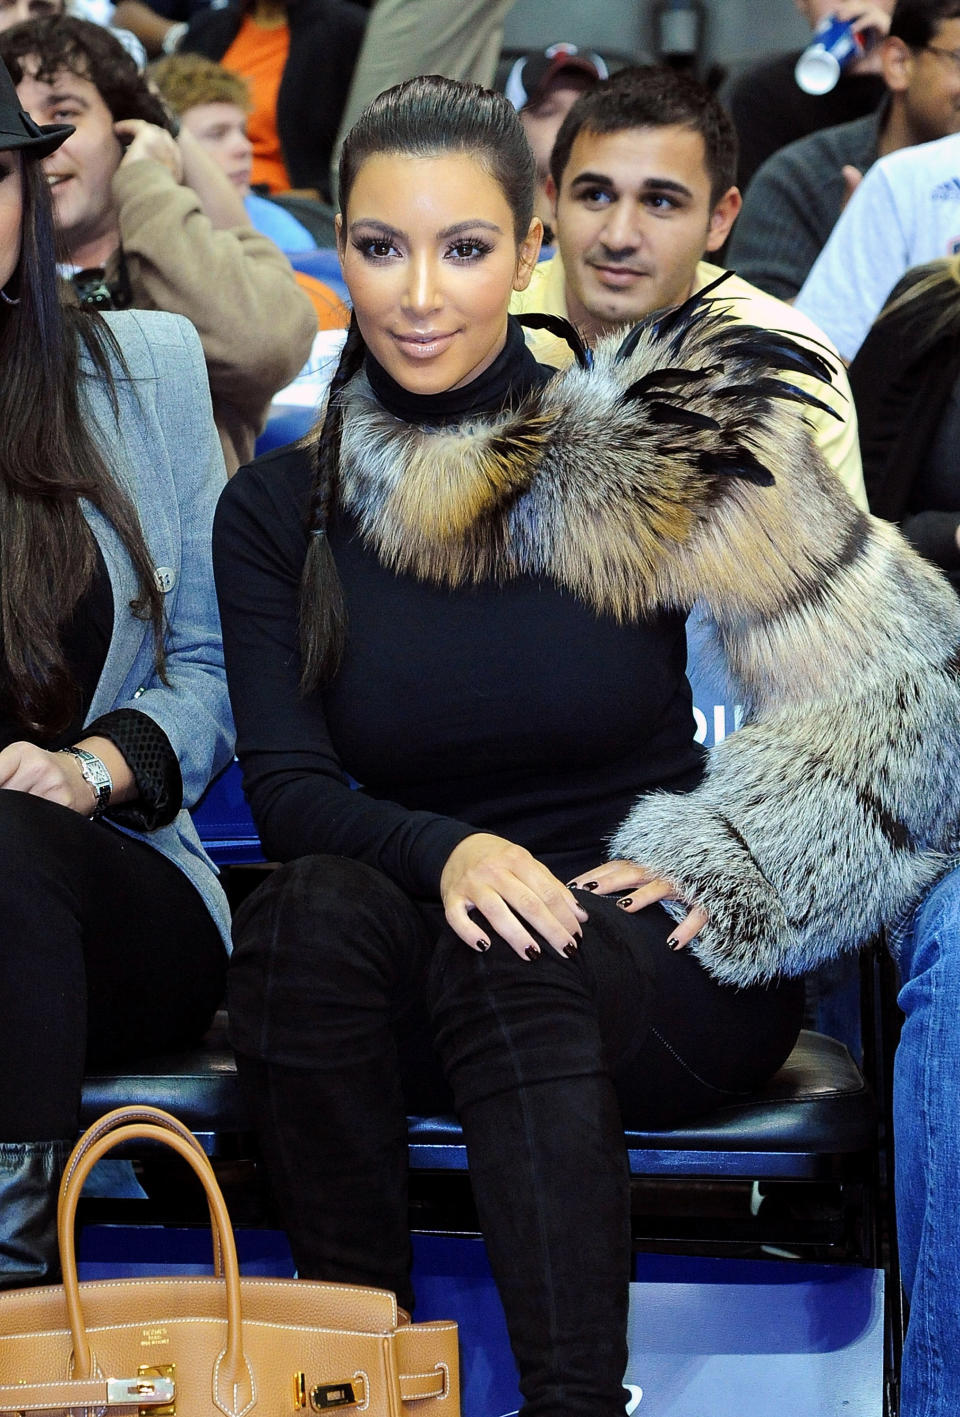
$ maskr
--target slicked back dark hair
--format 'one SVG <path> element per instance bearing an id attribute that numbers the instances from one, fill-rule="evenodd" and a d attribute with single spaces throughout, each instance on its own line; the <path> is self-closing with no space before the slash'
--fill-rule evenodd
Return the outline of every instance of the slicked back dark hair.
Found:
<path id="1" fill-rule="evenodd" d="M 21 23 L 0 33 L 0 56 L 6 64 L 15 85 L 19 84 L 25 73 L 24 60 L 38 61 L 35 75 L 31 64 L 31 73 L 42 82 L 52 82 L 58 73 L 67 71 L 94 84 L 114 120 L 139 118 L 168 129 L 173 128 L 163 103 L 151 90 L 132 57 L 116 37 L 105 27 L 70 16 L 55 15 Z"/>
<path id="2" fill-rule="evenodd" d="M 479 163 L 499 185 L 511 208 L 517 244 L 526 237 L 532 217 L 536 176 L 535 161 L 517 112 L 504 96 L 481 87 L 436 76 L 420 76 L 384 91 L 366 108 L 348 134 L 341 152 L 338 189 L 341 209 L 345 216 L 352 186 L 365 159 L 380 154 L 425 157 L 459 152 Z M 325 531 L 336 500 L 342 424 L 342 392 L 363 364 L 365 346 L 355 315 L 330 387 L 323 424 L 311 437 L 316 463 L 308 520 L 310 535 L 301 581 L 300 610 L 301 689 L 305 694 L 315 690 L 335 672 L 345 644 L 346 622 L 342 590 Z"/>
<path id="3" fill-rule="evenodd" d="M 693 78 L 670 67 L 649 65 L 626 68 L 586 91 L 571 107 L 558 133 L 550 159 L 550 173 L 559 192 L 574 142 L 583 129 L 600 136 L 629 130 L 681 126 L 701 134 L 705 149 L 705 160 L 711 186 L 711 204 L 715 204 L 736 181 L 737 137 L 731 118 L 711 90 Z"/>
<path id="4" fill-rule="evenodd" d="M 351 187 L 364 160 L 373 154 L 390 153 L 421 158 L 458 151 L 470 155 L 497 181 L 511 208 L 518 242 L 526 236 L 533 211 L 536 164 L 514 106 L 501 94 L 476 85 L 431 75 L 411 79 L 381 93 L 361 114 L 347 136 L 341 152 L 338 175 L 339 208 L 345 213 Z"/>
<path id="5" fill-rule="evenodd" d="M 941 23 L 952 18 L 960 18 L 960 0 L 899 0 L 892 14 L 889 34 L 899 39 L 911 49 L 921 49 L 934 39 Z"/>

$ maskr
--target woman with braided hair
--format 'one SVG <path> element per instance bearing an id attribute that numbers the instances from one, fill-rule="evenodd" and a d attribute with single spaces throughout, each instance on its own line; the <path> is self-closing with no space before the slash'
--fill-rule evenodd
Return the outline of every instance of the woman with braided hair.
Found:
<path id="1" fill-rule="evenodd" d="M 802 973 L 906 911 L 940 870 L 958 815 L 960 733 L 933 764 L 910 749 L 931 720 L 957 719 L 958 602 L 893 531 L 860 514 L 816 455 L 795 404 L 808 400 L 794 376 L 827 373 L 820 356 L 777 334 L 729 324 L 703 297 L 587 354 L 571 330 L 578 366 L 564 374 L 536 365 L 506 307 L 538 256 L 533 161 L 509 104 L 474 86 L 421 77 L 380 95 L 353 127 L 341 155 L 339 247 L 355 313 L 316 433 L 241 470 L 220 499 L 214 555 L 244 781 L 267 854 L 285 863 L 238 911 L 228 989 L 232 1039 L 300 1274 L 387 1286 L 410 1308 L 405 1114 L 454 1104 L 464 1127 L 477 1206 L 520 1374 L 525 1415 L 622 1413 L 630 1239 L 624 1123 L 664 1125 L 748 1094 L 787 1057 L 799 1029 Z M 710 609 L 749 721 L 705 763 L 693 737 L 684 616 L 696 598 Z"/>

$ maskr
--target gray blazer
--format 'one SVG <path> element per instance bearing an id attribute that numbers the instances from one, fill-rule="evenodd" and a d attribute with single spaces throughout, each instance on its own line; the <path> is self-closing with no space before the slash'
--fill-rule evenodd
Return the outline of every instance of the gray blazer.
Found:
<path id="1" fill-rule="evenodd" d="M 81 399 L 110 468 L 128 490 L 138 510 L 144 535 L 166 595 L 166 685 L 155 674 L 152 624 L 135 617 L 129 607 L 138 589 L 133 567 L 116 532 L 95 507 L 83 506 L 108 568 L 114 599 L 114 630 L 87 722 L 115 708 L 134 707 L 154 719 L 164 730 L 180 763 L 185 805 L 173 823 L 148 833 L 128 832 L 153 846 L 183 870 L 200 892 L 229 946 L 229 910 L 214 866 L 202 848 L 188 811 L 213 777 L 233 757 L 234 733 L 226 685 L 210 549 L 212 517 L 225 477 L 221 447 L 213 421 L 204 358 L 196 331 L 185 318 L 160 312 L 127 311 L 105 315 L 123 351 L 130 376 L 115 368 L 119 413 L 115 415 L 107 390 L 88 359 L 82 363 Z"/>

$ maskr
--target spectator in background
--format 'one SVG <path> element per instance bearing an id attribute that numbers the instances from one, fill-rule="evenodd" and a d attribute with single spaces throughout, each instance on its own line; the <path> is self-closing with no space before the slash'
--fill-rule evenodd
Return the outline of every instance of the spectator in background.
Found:
<path id="1" fill-rule="evenodd" d="M 914 268 L 898 283 L 851 365 L 850 378 L 860 421 L 865 481 L 873 514 L 898 522 L 913 546 L 943 569 L 956 589 L 960 590 L 960 294 L 960 256 Z"/>
<path id="2" fill-rule="evenodd" d="M 224 8 L 206 8 L 194 14 L 177 50 L 199 53 L 242 75 L 250 84 L 253 104 L 248 127 L 255 151 L 251 182 L 270 193 L 294 190 L 329 201 L 329 169 L 338 128 L 368 14 L 359 0 L 261 0 L 231 0 Z"/>
<path id="3" fill-rule="evenodd" d="M 18 23 L 51 15 L 63 14 L 65 9 L 64 0 L 0 0 L 0 30 L 5 30 Z"/>
<path id="4" fill-rule="evenodd" d="M 37 122 L 70 121 L 76 131 L 44 164 L 53 199 L 54 215 L 76 297 L 98 308 L 161 309 L 188 316 L 201 336 L 217 421 L 229 471 L 250 456 L 273 393 L 292 378 L 307 357 L 315 330 L 314 311 L 295 283 L 290 266 L 277 247 L 250 227 L 237 189 L 186 131 L 174 140 L 163 107 L 118 41 L 101 27 L 67 17 L 34 21 L 0 35 L 0 55 L 10 69 L 22 104 Z"/>
<path id="5" fill-rule="evenodd" d="M 760 165 L 777 150 L 821 128 L 834 126 L 871 114 L 884 97 L 884 86 L 876 53 L 869 53 L 844 69 L 834 90 L 822 95 L 809 95 L 798 87 L 793 72 L 800 51 L 792 51 L 752 67 L 733 83 L 728 102 L 740 143 L 738 183 L 744 193 Z M 895 0 L 794 0 L 797 8 L 809 22 L 812 31 L 823 18 L 833 15 L 854 22 L 859 31 L 877 36 L 886 35 Z"/>
<path id="6" fill-rule="evenodd" d="M 960 133 L 906 149 L 879 160 L 869 171 L 845 209 L 797 297 L 795 307 L 821 326 L 848 362 L 854 358 L 895 283 L 913 266 L 960 253 Z M 960 64 L 960 54 L 942 62 Z"/>
<path id="7" fill-rule="evenodd" d="M 251 106 L 248 86 L 245 80 L 217 63 L 194 54 L 180 54 L 158 60 L 150 67 L 149 77 L 165 101 L 186 129 L 220 166 L 240 193 L 251 224 L 286 252 L 300 252 L 315 248 L 317 242 L 292 213 L 252 191 L 250 185 L 253 161 L 253 146 L 246 130 Z"/>
<path id="8" fill-rule="evenodd" d="M 246 81 L 214 62 L 194 54 L 173 55 L 153 63 L 148 75 L 183 127 L 214 160 L 240 193 L 250 223 L 287 253 L 300 253 L 317 248 L 313 237 L 294 215 L 273 201 L 249 190 L 253 148 L 246 131 L 249 97 Z M 318 331 L 347 328 L 349 313 L 336 292 L 315 277 L 295 269 L 295 280 L 314 302 Z"/>
<path id="9" fill-rule="evenodd" d="M 795 298 L 851 193 L 876 158 L 909 146 L 941 138 L 960 129 L 960 0 L 899 0 L 879 56 L 888 95 L 875 114 L 814 133 L 772 155 L 758 172 L 744 198 L 744 206 L 729 243 L 727 260 L 741 275 L 782 300 Z"/>
<path id="10" fill-rule="evenodd" d="M 507 75 L 504 90 L 505 95 L 517 110 L 537 164 L 537 190 L 534 212 L 544 224 L 544 242 L 551 245 L 554 238 L 552 227 L 553 205 L 547 191 L 550 155 L 562 122 L 578 97 L 595 83 L 610 77 L 607 65 L 600 55 L 578 50 L 576 45 L 560 41 L 542 50 L 517 59 Z"/>
<path id="11" fill-rule="evenodd" d="M 588 342 L 619 327 L 631 325 L 655 310 L 678 305 L 722 275 L 721 270 L 700 258 L 722 247 L 740 208 L 740 194 L 734 183 L 737 141 L 728 115 L 706 87 L 671 68 L 646 67 L 624 70 L 579 98 L 563 123 L 552 153 L 550 185 L 558 253 L 538 266 L 527 288 L 513 297 L 512 313 L 540 312 L 568 317 Z M 810 386 L 831 407 L 805 410 L 822 454 L 858 503 L 865 506 L 855 414 L 844 371 L 838 367 L 832 387 Z M 731 275 L 718 292 L 732 319 L 822 342 L 822 332 L 791 308 Z M 552 336 L 530 331 L 528 340 L 543 363 L 567 359 Z"/>
<path id="12" fill-rule="evenodd" d="M 71 0 L 69 12 L 79 17 L 109 27 L 132 56 L 140 69 L 146 64 L 146 52 L 140 40 L 129 30 L 122 28 L 114 28 L 115 7 L 110 0 Z M 30 20 L 69 13 L 65 0 L 0 0 L 0 31 L 11 28 L 15 25 Z"/>

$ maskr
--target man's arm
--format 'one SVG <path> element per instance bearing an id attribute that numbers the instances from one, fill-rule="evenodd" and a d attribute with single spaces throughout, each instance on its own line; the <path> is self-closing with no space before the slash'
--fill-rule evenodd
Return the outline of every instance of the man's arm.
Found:
<path id="1" fill-rule="evenodd" d="M 230 230 L 219 230 L 204 211 L 199 197 L 191 188 L 178 183 L 168 165 L 146 157 L 133 160 L 132 146 L 113 179 L 122 245 L 137 305 L 186 315 L 200 333 L 212 394 L 244 409 L 253 424 L 262 416 L 273 394 L 293 378 L 308 356 L 317 325 L 309 298 L 297 287 L 290 265 L 274 243 L 256 233 L 246 221 Z"/>
<path id="2" fill-rule="evenodd" d="M 805 139 L 768 158 L 754 177 L 745 196 L 743 208 L 735 224 L 727 253 L 727 263 L 742 277 L 778 299 L 793 301 L 826 241 L 840 210 L 843 192 L 842 172 L 824 171 L 822 163 L 812 164 L 814 153 Z"/>

